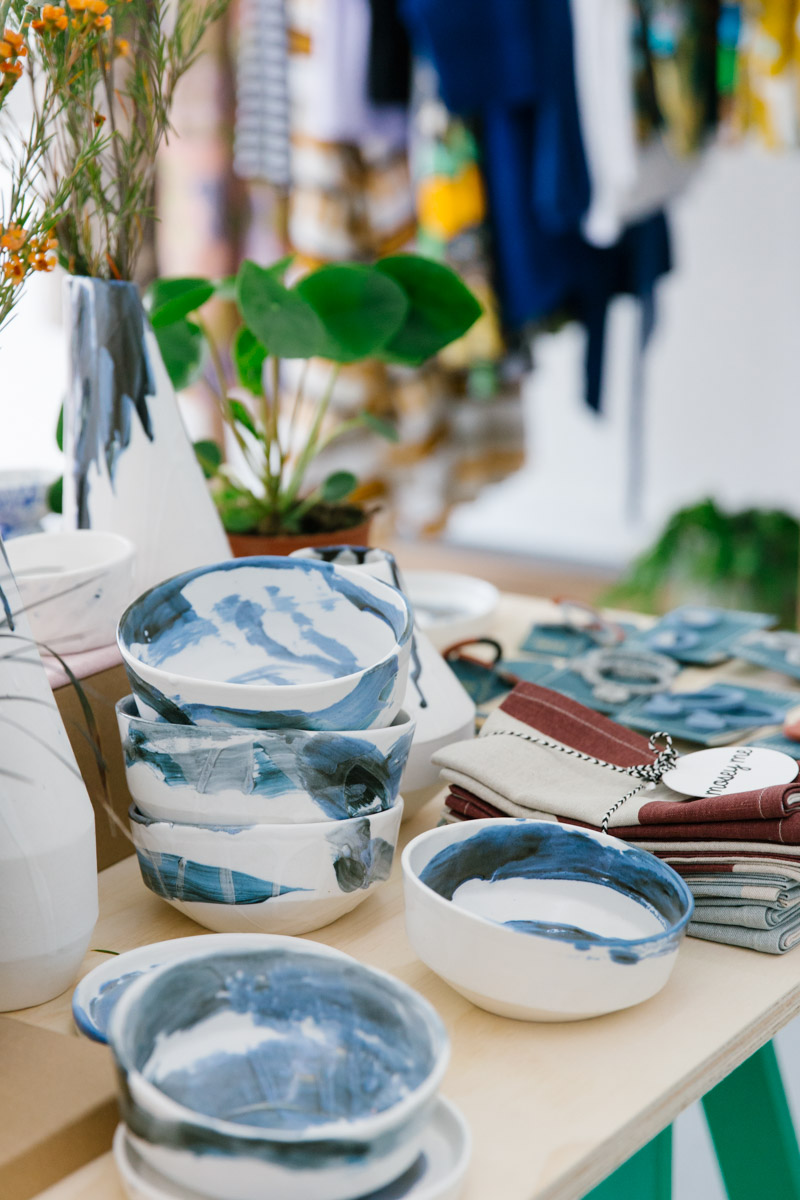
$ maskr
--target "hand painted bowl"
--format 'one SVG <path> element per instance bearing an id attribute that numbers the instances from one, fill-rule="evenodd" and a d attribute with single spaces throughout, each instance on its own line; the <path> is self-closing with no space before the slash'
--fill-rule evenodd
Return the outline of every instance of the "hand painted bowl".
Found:
<path id="1" fill-rule="evenodd" d="M 132 805 L 130 812 L 131 830 L 142 876 L 148 888 L 204 927 L 219 932 L 305 933 L 326 926 L 364 901 L 370 889 L 389 878 L 404 807 L 400 797 L 391 808 L 370 816 L 302 824 L 265 824 L 211 827 L 151 820 Z"/>
<path id="2" fill-rule="evenodd" d="M 391 726 L 379 729 L 338 732 L 295 730 L 249 731 L 233 726 L 183 726 L 138 717 L 133 697 L 126 697 L 116 707 L 129 790 L 142 814 L 153 819 L 213 825 L 249 825 L 261 823 L 305 823 L 365 816 L 391 807 L 395 801 L 413 737 L 414 724 L 402 710 Z"/>
<path id="3" fill-rule="evenodd" d="M 117 534 L 93 530 L 77 530 L 52 533 L 36 533 L 16 538 L 8 543 L 7 552 L 35 640 L 60 654 L 79 652 L 114 645 L 119 617 L 130 601 L 133 590 L 136 551 L 133 542 Z"/>
<path id="4" fill-rule="evenodd" d="M 542 821 L 489 818 L 444 826 L 418 836 L 406 847 L 402 859 L 408 936 L 419 957 L 438 975 L 478 1006 L 504 1016 L 537 1021 L 578 1020 L 629 1007 L 650 998 L 667 983 L 693 909 L 693 900 L 685 883 L 671 868 L 653 856 L 610 836 Z"/>
<path id="5" fill-rule="evenodd" d="M 313 944 L 298 942 L 296 947 L 262 951 L 216 952 L 162 967 L 131 985 L 112 1015 L 109 1036 L 121 1086 L 120 1108 L 135 1150 L 160 1174 L 218 1200 L 258 1200 L 277 1195 L 283 1200 L 353 1200 L 401 1176 L 417 1158 L 449 1055 L 448 1039 L 438 1015 L 424 999 L 398 981 L 342 955 L 321 955 Z"/>
<path id="6" fill-rule="evenodd" d="M 176 724 L 228 724 L 252 729 L 285 728 L 356 730 L 390 725 L 400 709 L 405 692 L 413 621 L 407 601 L 396 589 L 364 573 L 324 562 L 276 557 L 240 559 L 186 572 L 147 591 L 128 608 L 119 624 L 118 641 L 140 713 Z"/>

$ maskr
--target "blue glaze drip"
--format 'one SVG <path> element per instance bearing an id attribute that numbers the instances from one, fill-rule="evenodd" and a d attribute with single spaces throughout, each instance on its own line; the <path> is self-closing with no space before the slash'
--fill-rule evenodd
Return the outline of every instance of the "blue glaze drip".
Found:
<path id="1" fill-rule="evenodd" d="M 451 901 L 457 889 L 471 878 L 489 882 L 518 878 L 575 880 L 605 886 L 640 903 L 664 924 L 664 933 L 633 939 L 603 937 L 583 929 L 524 919 L 503 923 L 524 933 L 568 941 L 578 948 L 603 947 L 616 962 L 631 963 L 647 954 L 671 952 L 690 917 L 693 905 L 688 890 L 682 888 L 680 879 L 664 863 L 634 848 L 604 844 L 577 829 L 567 829 L 559 824 L 523 821 L 510 825 L 505 823 L 482 830 L 439 851 L 419 874 L 420 881 L 444 898 Z"/>
<path id="2" fill-rule="evenodd" d="M 130 444 L 134 413 L 148 439 L 153 441 L 153 430 L 147 402 L 156 392 L 152 369 L 145 343 L 145 318 L 135 283 L 73 278 L 70 282 L 70 294 L 73 307 L 71 354 L 71 418 L 75 432 L 73 467 L 78 509 L 78 528 L 90 527 L 88 506 L 90 467 L 99 472 L 103 462 L 113 489 L 118 460 Z"/>
<path id="3" fill-rule="evenodd" d="M 151 891 L 167 900 L 243 905 L 256 904 L 287 894 L 309 890 L 305 888 L 284 886 L 238 871 L 195 862 L 177 855 L 137 848 L 137 856 L 144 883 Z"/>

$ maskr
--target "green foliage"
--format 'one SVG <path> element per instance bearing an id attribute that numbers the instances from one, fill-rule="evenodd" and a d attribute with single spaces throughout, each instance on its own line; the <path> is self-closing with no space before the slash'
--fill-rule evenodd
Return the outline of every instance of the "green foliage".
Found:
<path id="1" fill-rule="evenodd" d="M 710 499 L 675 513 L 654 545 L 635 561 L 622 580 L 603 597 L 603 603 L 629 606 L 652 612 L 663 611 L 685 600 L 710 602 L 725 607 L 741 608 L 777 614 L 783 627 L 793 628 L 796 624 L 800 531 L 797 519 L 782 511 L 753 509 L 727 514 Z"/>
<path id="2" fill-rule="evenodd" d="M 287 288 L 285 278 L 291 257 L 265 268 L 246 259 L 234 280 L 174 279 L 159 281 L 150 292 L 150 315 L 171 380 L 178 388 L 197 378 L 209 361 L 215 378 L 206 380 L 217 399 L 222 416 L 264 490 L 257 494 L 235 479 L 225 465 L 201 450 L 203 469 L 214 477 L 212 491 L 227 531 L 273 533 L 298 530 L 324 509 L 339 507 L 358 485 L 350 471 L 336 471 L 305 499 L 301 494 L 308 468 L 321 451 L 348 432 L 363 426 L 388 440 L 397 441 L 397 430 L 385 419 L 366 412 L 329 427 L 325 420 L 340 364 L 375 358 L 417 366 L 467 331 L 482 312 L 478 301 L 449 268 L 413 254 L 380 259 L 376 264 L 338 264 L 319 268 Z M 281 412 L 281 358 L 319 358 L 334 363 L 326 392 L 316 401 L 301 445 L 295 437 L 297 411 L 305 405 L 303 379 L 287 411 Z M 236 383 L 255 398 L 252 408 L 231 394 L 225 364 L 202 319 L 191 317 L 212 296 L 234 296 L 242 321 L 230 349 Z"/>
<path id="3" fill-rule="evenodd" d="M 218 472 L 223 462 L 223 453 L 221 448 L 216 442 L 209 440 L 201 440 L 194 443 L 194 451 L 206 479 L 213 479 Z"/>

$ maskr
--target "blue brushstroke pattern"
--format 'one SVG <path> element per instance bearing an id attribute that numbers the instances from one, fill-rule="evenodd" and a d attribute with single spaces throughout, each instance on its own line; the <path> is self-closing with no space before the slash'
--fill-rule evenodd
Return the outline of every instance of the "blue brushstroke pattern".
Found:
<path id="1" fill-rule="evenodd" d="M 205 796 L 229 792 L 275 799 L 297 791 L 306 792 L 328 818 L 335 819 L 364 815 L 391 807 L 396 799 L 414 732 L 403 733 L 384 754 L 367 740 L 326 732 L 276 731 L 259 738 L 212 742 L 213 734 L 197 728 L 195 737 L 183 728 L 176 733 L 169 727 L 152 723 L 144 729 L 132 721 L 123 742 L 126 768 L 144 762 L 168 787 L 189 787 Z M 188 749 L 175 750 L 175 742 L 187 739 Z"/>
<path id="2" fill-rule="evenodd" d="M 616 962 L 634 962 L 646 955 L 673 951 L 692 913 L 693 901 L 687 888 L 673 870 L 654 857 L 632 848 L 604 844 L 577 829 L 568 829 L 558 824 L 523 821 L 484 829 L 439 851 L 418 875 L 421 881 L 442 897 L 451 901 L 459 886 L 472 879 L 490 882 L 519 878 L 575 880 L 607 887 L 640 903 L 664 924 L 664 933 L 637 939 L 605 938 L 585 930 L 524 920 L 503 923 L 520 931 L 570 942 L 578 948 L 587 949 L 589 944 L 607 949 Z"/>
<path id="3" fill-rule="evenodd" d="M 151 891 L 167 900 L 243 905 L 257 904 L 284 895 L 309 889 L 279 885 L 243 872 L 195 862 L 179 855 L 137 848 L 137 857 L 144 882 Z"/>
<path id="4" fill-rule="evenodd" d="M 399 667 L 398 656 L 394 655 L 362 675 L 350 693 L 326 707 L 310 712 L 299 710 L 261 711 L 185 702 L 178 696 L 171 698 L 143 679 L 126 660 L 124 666 L 134 694 L 150 709 L 171 724 L 187 724 L 220 723 L 253 730 L 298 729 L 332 731 L 365 729 L 374 725 L 385 710 L 392 697 Z"/>
<path id="5" fill-rule="evenodd" d="M 333 863 L 338 885 L 342 892 L 348 893 L 371 886 L 374 882 L 389 879 L 394 853 L 394 845 L 381 838 L 371 838 L 371 824 L 367 818 L 351 823 L 326 835 L 328 842 L 334 851 Z"/>
<path id="6" fill-rule="evenodd" d="M 219 587 L 227 586 L 226 573 L 262 567 L 265 575 L 263 588 L 265 611 L 278 607 L 281 611 L 302 612 L 303 600 L 285 593 L 281 596 L 279 585 L 270 583 L 268 573 L 280 571 L 308 574 L 315 571 L 329 589 L 331 600 L 343 599 L 362 612 L 372 615 L 390 628 L 399 646 L 404 646 L 411 636 L 413 623 L 405 600 L 388 588 L 386 598 L 379 598 L 353 580 L 338 573 L 330 564 L 308 560 L 265 557 L 232 561 L 187 572 L 149 590 L 130 606 L 120 621 L 120 638 L 126 647 L 139 646 L 143 661 L 154 666 L 163 666 L 182 648 L 200 643 L 205 637 L 219 637 L 225 640 L 224 624 L 219 628 L 206 618 L 200 618 L 183 595 L 183 589 L 200 576 L 220 576 Z M 231 593 L 218 599 L 217 604 L 243 622 L 248 642 L 272 654 L 275 645 L 284 661 L 305 659 L 270 639 L 262 627 L 263 640 L 258 639 L 254 609 L 240 610 L 244 600 L 235 592 L 235 577 L 230 580 Z M 353 673 L 343 665 L 349 652 L 341 646 L 336 652 L 340 675 Z M 312 642 L 321 649 L 320 633 L 315 630 Z M 280 670 L 279 665 L 267 663 L 263 670 Z M 320 656 L 310 655 L 308 661 Z"/>

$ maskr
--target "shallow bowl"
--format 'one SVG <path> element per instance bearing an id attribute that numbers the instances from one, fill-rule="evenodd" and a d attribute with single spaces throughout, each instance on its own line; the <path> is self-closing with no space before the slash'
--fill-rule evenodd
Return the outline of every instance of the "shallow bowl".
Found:
<path id="1" fill-rule="evenodd" d="M 153 819 L 207 825 L 248 825 L 260 823 L 307 823 L 368 815 L 391 807 L 396 800 L 415 725 L 402 710 L 389 728 L 341 732 L 295 730 L 249 731 L 233 726 L 183 726 L 139 717 L 133 697 L 126 697 L 116 707 L 129 790 L 141 812 Z"/>
<path id="2" fill-rule="evenodd" d="M 14 573 L 34 638 L 42 645 L 60 654 L 96 649 L 114 644 L 118 619 L 132 596 L 136 553 L 133 543 L 117 534 L 93 530 L 33 533 L 12 539 L 7 546 L 9 562 Z"/>
<path id="3" fill-rule="evenodd" d="M 447 571 L 408 570 L 403 572 L 406 593 L 411 601 L 417 625 L 428 637 L 438 650 L 443 650 L 457 642 L 486 635 L 491 632 L 493 619 L 499 606 L 500 593 L 494 585 L 480 578 Z"/>
<path id="4" fill-rule="evenodd" d="M 416 1160 L 449 1055 L 448 1039 L 438 1015 L 424 999 L 392 977 L 343 956 L 322 954 L 309 942 L 290 947 L 240 952 L 217 951 L 162 967 L 134 983 L 121 999 L 111 1019 L 109 1038 L 120 1080 L 120 1106 L 134 1149 L 160 1174 L 217 1200 L 258 1200 L 275 1195 L 284 1200 L 351 1200 L 398 1178 Z"/>
<path id="5" fill-rule="evenodd" d="M 247 826 L 207 826 L 151 820 L 132 805 L 130 811 L 131 829 L 143 879 L 148 888 L 201 925 L 216 932 L 251 932 L 297 934 L 321 929 L 361 903 L 372 888 L 389 878 L 404 807 L 399 797 L 391 808 L 369 816 L 303 824 L 258 824 Z"/>
<path id="6" fill-rule="evenodd" d="M 153 588 L 134 601 L 119 622 L 118 641 L 140 713 L 176 724 L 220 723 L 254 729 L 274 728 L 352 730 L 390 725 L 400 709 L 405 692 L 413 622 L 407 601 L 396 589 L 361 572 L 329 563 L 298 559 L 262 557 L 236 560 L 189 571 Z"/>
<path id="7" fill-rule="evenodd" d="M 418 836 L 405 848 L 402 860 L 408 937 L 421 960 L 477 1006 L 508 1017 L 539 1021 L 577 1020 L 629 1007 L 648 999 L 666 985 L 693 909 L 692 895 L 680 876 L 654 856 L 607 835 L 543 821 L 487 819 L 443 826 Z"/>

